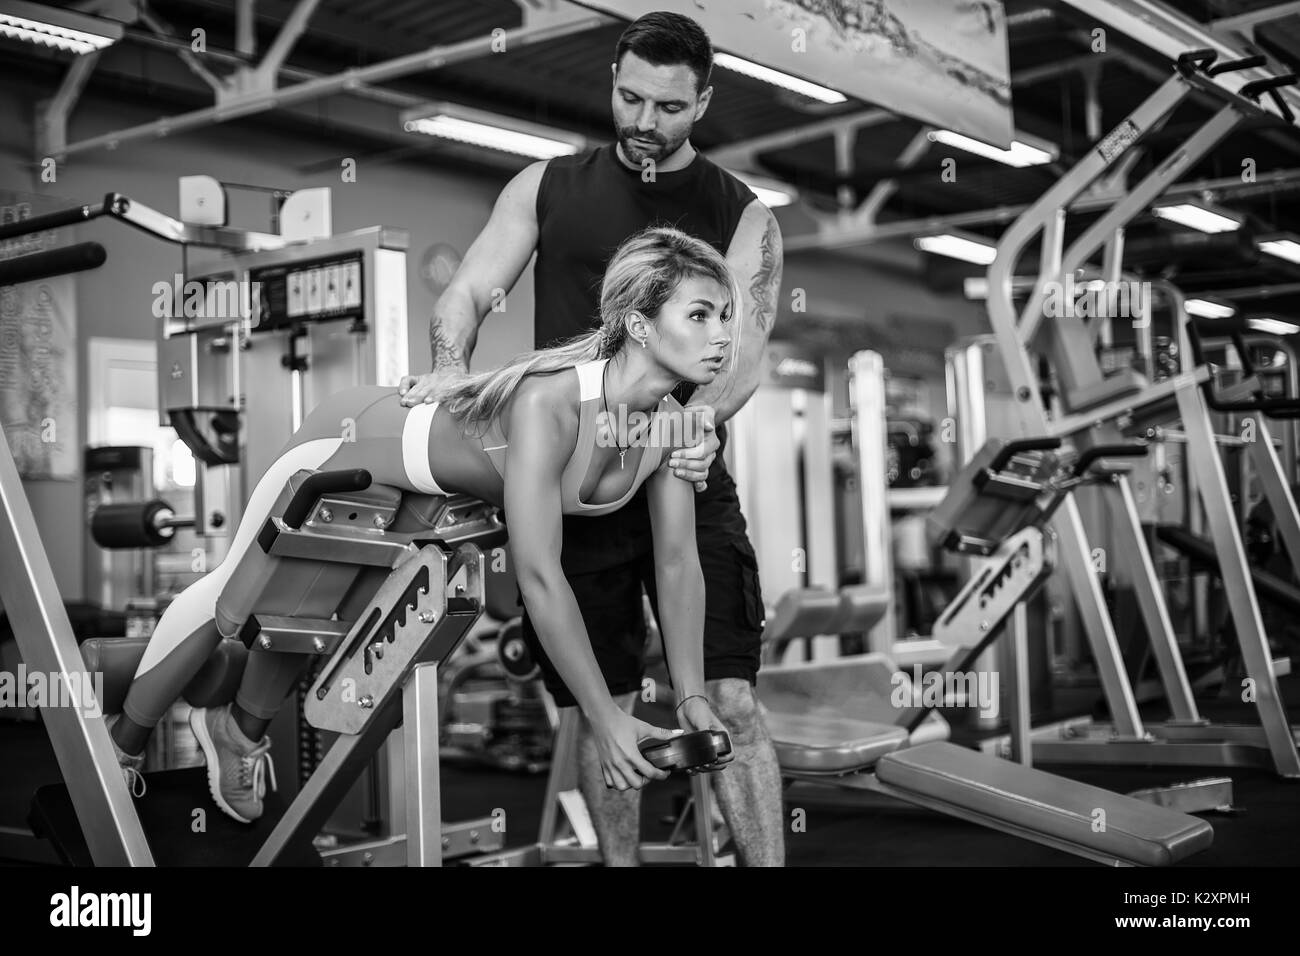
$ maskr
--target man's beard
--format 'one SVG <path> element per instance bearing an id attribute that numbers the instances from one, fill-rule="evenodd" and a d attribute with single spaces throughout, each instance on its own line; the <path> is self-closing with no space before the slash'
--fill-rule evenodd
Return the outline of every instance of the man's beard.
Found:
<path id="1" fill-rule="evenodd" d="M 628 134 L 620 130 L 618 134 L 623 151 L 629 158 L 638 161 L 648 158 L 662 160 L 673 154 L 681 146 L 681 142 L 675 143 L 667 142 L 655 137 L 650 141 L 655 144 L 651 147 L 639 146 L 632 141 L 636 138 L 635 134 Z"/>

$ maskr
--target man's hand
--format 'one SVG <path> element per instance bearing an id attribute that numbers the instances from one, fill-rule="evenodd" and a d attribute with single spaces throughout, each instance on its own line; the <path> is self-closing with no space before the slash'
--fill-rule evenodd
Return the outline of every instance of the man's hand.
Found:
<path id="1" fill-rule="evenodd" d="M 693 483 L 697 492 L 705 490 L 709 469 L 720 447 L 714 423 L 714 409 L 706 405 L 694 405 L 687 407 L 686 412 L 693 424 L 692 433 L 703 433 L 702 439 L 694 446 L 673 451 L 668 464 L 676 477 Z"/>
<path id="2" fill-rule="evenodd" d="M 433 402 L 436 386 L 453 381 L 465 373 L 457 369 L 445 368 L 438 371 L 433 371 L 420 376 L 405 375 L 399 382 L 398 390 L 404 406 L 413 406 L 419 404 Z"/>
<path id="3" fill-rule="evenodd" d="M 692 695 L 682 702 L 677 711 L 678 724 L 685 732 L 702 731 L 726 731 L 725 726 L 712 710 L 710 703 L 705 697 Z M 721 757 L 714 763 L 702 768 L 700 772 L 709 772 L 719 769 L 735 759 L 734 749 L 730 754 Z"/>

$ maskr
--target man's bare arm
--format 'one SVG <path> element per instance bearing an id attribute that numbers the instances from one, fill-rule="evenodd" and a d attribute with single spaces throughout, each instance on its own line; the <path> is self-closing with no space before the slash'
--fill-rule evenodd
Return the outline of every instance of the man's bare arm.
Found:
<path id="1" fill-rule="evenodd" d="M 743 314 L 734 364 L 714 382 L 695 391 L 690 405 L 709 405 L 715 409 L 715 422 L 721 423 L 733 416 L 748 400 L 757 386 L 759 365 L 776 319 L 783 268 L 783 247 L 779 227 L 770 210 L 758 200 L 753 200 L 746 208 L 728 249 L 727 259 L 740 285 Z"/>
<path id="2" fill-rule="evenodd" d="M 431 374 L 403 380 L 401 389 L 405 405 L 431 399 L 432 387 L 438 376 L 466 372 L 477 338 L 479 327 L 496 302 L 513 288 L 535 251 L 538 234 L 536 199 L 545 162 L 536 162 L 522 170 L 504 187 L 495 204 L 489 220 L 471 246 L 448 286 L 436 302 L 430 322 Z"/>

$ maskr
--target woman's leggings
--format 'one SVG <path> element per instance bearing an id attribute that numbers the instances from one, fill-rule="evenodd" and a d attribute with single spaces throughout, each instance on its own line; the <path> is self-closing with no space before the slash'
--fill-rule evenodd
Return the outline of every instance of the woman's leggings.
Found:
<path id="1" fill-rule="evenodd" d="M 122 706 L 129 719 L 144 727 L 154 727 L 224 638 L 235 638 L 251 613 L 257 596 L 241 583 L 265 581 L 279 559 L 266 555 L 254 542 L 291 475 L 301 470 L 367 469 L 376 483 L 429 494 L 445 494 L 433 477 L 429 464 L 431 427 L 437 403 L 405 407 L 394 388 L 369 386 L 349 389 L 327 398 L 311 413 L 258 482 L 248 501 L 228 554 L 218 567 L 178 595 L 160 618 Z M 259 719 L 271 719 L 303 669 L 304 661 L 298 654 L 250 653 L 235 701 L 245 712 Z M 235 587 L 226 587 L 239 569 Z"/>

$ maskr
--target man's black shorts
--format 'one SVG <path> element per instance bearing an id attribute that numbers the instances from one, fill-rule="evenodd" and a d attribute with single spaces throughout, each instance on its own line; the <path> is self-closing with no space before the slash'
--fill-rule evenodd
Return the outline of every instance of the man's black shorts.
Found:
<path id="1" fill-rule="evenodd" d="M 640 691 L 647 636 L 641 595 L 643 585 L 658 613 L 653 556 L 648 547 L 650 528 L 644 494 L 639 494 L 621 511 L 602 517 L 575 516 L 565 519 L 563 569 L 576 597 L 592 647 L 611 695 Z M 734 677 L 754 684 L 759 667 L 764 610 L 755 554 L 746 534 L 734 483 L 721 465 L 720 453 L 710 473 L 706 491 L 696 495 L 696 533 L 706 593 L 704 659 L 706 681 Z M 577 705 L 546 655 L 526 613 L 522 632 L 540 665 L 546 687 L 561 707 Z"/>

